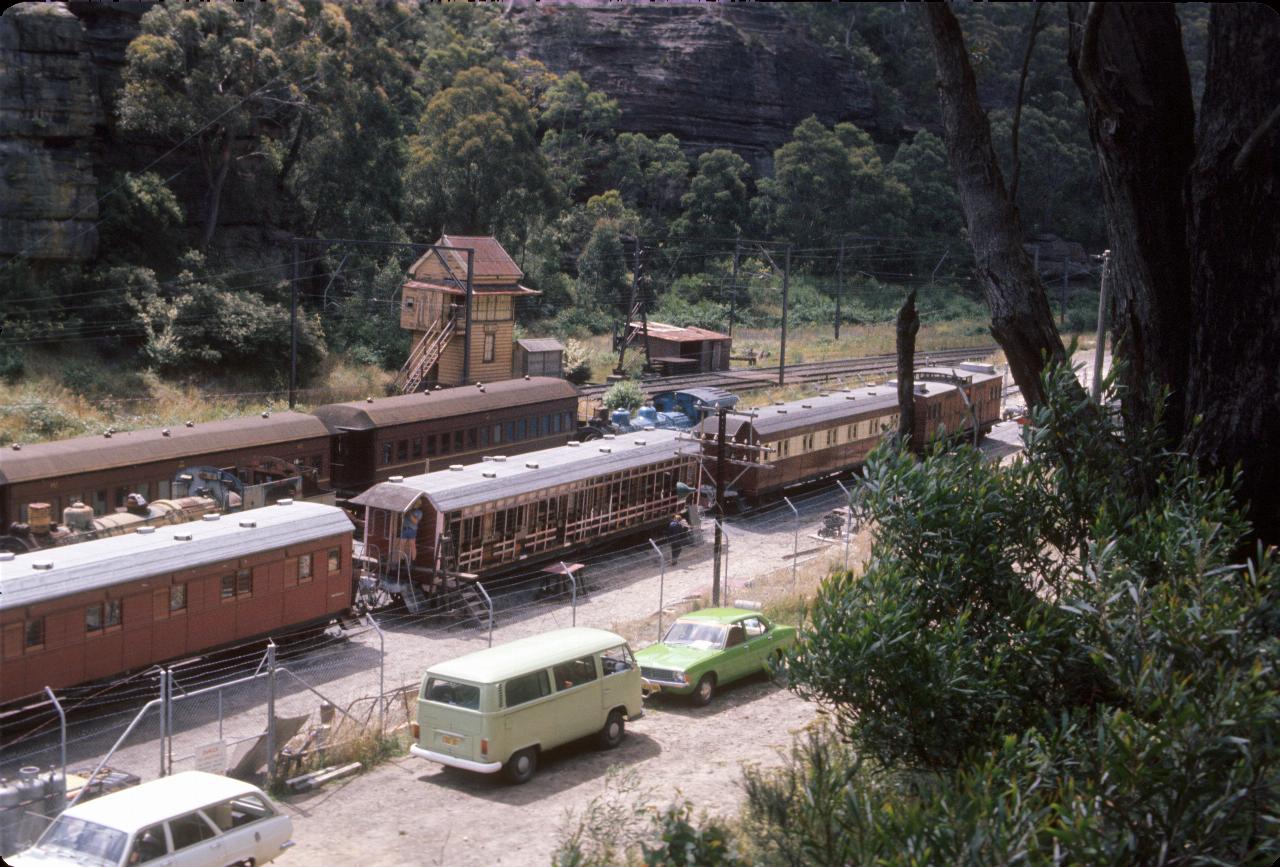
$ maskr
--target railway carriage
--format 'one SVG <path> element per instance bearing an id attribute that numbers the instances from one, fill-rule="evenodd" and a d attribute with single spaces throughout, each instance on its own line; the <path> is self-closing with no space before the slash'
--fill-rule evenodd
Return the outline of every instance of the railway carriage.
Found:
<path id="1" fill-rule="evenodd" d="M 680 447 L 689 446 L 672 431 L 654 430 L 529 453 L 519 457 L 492 456 L 479 463 L 381 483 L 350 501 L 365 508 L 365 547 L 371 559 L 378 559 L 389 582 L 410 581 L 429 596 L 460 579 L 484 578 L 665 524 L 682 503 L 675 486 L 691 479 L 691 459 Z M 404 527 L 413 526 L 415 511 L 420 513 L 411 547 L 404 544 Z"/>
<path id="2" fill-rule="evenodd" d="M 752 501 L 763 495 L 858 467 L 885 435 L 898 431 L 900 413 L 895 380 L 883 386 L 850 389 L 758 408 L 753 417 L 738 415 L 726 419 L 727 457 L 736 463 L 725 470 L 739 494 Z M 919 451 L 939 437 L 967 437 L 975 426 L 985 435 L 999 418 L 1003 377 L 990 365 L 965 363 L 952 367 L 924 367 L 915 371 L 913 445 Z M 698 429 L 705 459 L 714 473 L 718 436 L 718 419 L 709 416 Z"/>
<path id="3" fill-rule="evenodd" d="M 141 530 L 131 534 L 18 555 L 0 553 L 0 701 L 8 702 L 48 687 L 56 689 L 115 676 L 157 663 L 331 619 L 353 604 L 352 523 L 341 509 L 316 503 L 284 501 L 279 504 L 233 515 L 207 515 L 202 521 Z"/>
<path id="4" fill-rule="evenodd" d="M 394 475 L 409 475 L 424 472 L 433 464 L 466 464 L 499 450 L 513 455 L 566 442 L 575 431 L 578 397 L 576 389 L 565 380 L 548 377 L 528 377 L 482 385 L 321 406 L 312 412 L 325 424 L 332 437 L 331 460 L 333 484 L 341 494 L 354 494 Z"/>
<path id="5" fill-rule="evenodd" d="M 171 498 L 173 478 L 183 469 L 199 465 L 239 468 L 251 476 L 244 481 L 255 484 L 264 479 L 253 478 L 254 464 L 268 457 L 281 459 L 313 471 L 320 488 L 329 486 L 329 431 L 318 417 L 289 411 L 166 428 L 151 428 L 33 444 L 13 444 L 0 449 L 0 533 L 12 523 L 28 521 L 28 503 L 47 503 L 56 517 L 78 500 L 93 508 L 96 515 L 106 515 L 124 506 L 129 493 L 138 493 L 148 500 Z"/>

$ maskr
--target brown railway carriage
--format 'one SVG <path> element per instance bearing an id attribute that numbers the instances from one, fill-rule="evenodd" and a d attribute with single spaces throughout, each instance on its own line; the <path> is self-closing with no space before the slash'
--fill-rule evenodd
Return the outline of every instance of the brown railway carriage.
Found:
<path id="1" fill-rule="evenodd" d="M 393 572 L 397 569 L 397 540 L 406 517 L 416 508 L 423 512 L 417 530 L 413 575 L 428 588 L 445 576 L 461 572 L 483 577 L 508 570 L 515 565 L 564 556 L 570 551 L 665 524 L 681 504 L 675 484 L 691 480 L 691 458 L 680 451 L 683 444 L 674 431 L 656 430 L 529 453 L 518 458 L 493 457 L 478 465 L 435 472 L 377 485 L 350 502 L 366 507 L 365 542 Z"/>
<path id="2" fill-rule="evenodd" d="M 843 391 L 762 407 L 752 419 L 737 415 L 726 420 L 727 455 L 738 463 L 725 469 L 733 487 L 749 499 L 859 466 L 885 435 L 898 431 L 899 413 L 896 382 L 890 381 L 887 385 Z M 1003 377 L 990 365 L 968 363 L 952 367 L 926 367 L 915 371 L 913 446 L 920 450 L 939 437 L 970 436 L 975 424 L 985 434 L 999 419 Z M 699 436 L 713 470 L 718 436 L 718 419 L 710 415 L 701 425 Z"/>
<path id="3" fill-rule="evenodd" d="M 315 415 L 281 411 L 264 417 L 254 416 L 168 428 L 154 428 L 2 448 L 0 452 L 0 533 L 13 521 L 27 522 L 27 505 L 35 501 L 49 504 L 55 517 L 77 500 L 93 507 L 95 514 L 107 514 L 124 505 L 128 493 L 139 493 L 149 500 L 170 498 L 172 481 L 179 471 L 190 466 L 249 467 L 263 457 L 274 457 L 315 469 L 319 486 L 327 488 L 329 476 L 329 431 Z"/>
<path id="4" fill-rule="evenodd" d="M 154 664 L 314 622 L 323 622 L 352 604 L 352 524 L 341 509 L 316 503 L 283 501 L 278 505 L 64 547 L 19 555 L 0 554 L 0 700 L 7 702 L 51 687 L 56 689 L 113 677 Z"/>
<path id="5" fill-rule="evenodd" d="M 514 454 L 566 443 L 576 426 L 578 396 L 575 387 L 563 380 L 544 376 L 474 386 L 323 406 L 313 410 L 333 434 L 331 457 L 333 485 L 342 493 L 355 493 L 394 475 L 415 475 L 434 465 L 468 464 L 497 451 Z"/>

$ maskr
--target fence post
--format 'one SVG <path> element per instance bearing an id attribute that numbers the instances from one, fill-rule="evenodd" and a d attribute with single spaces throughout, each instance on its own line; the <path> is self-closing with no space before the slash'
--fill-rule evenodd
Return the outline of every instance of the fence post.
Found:
<path id="1" fill-rule="evenodd" d="M 166 694 L 167 698 L 166 718 L 167 744 L 167 772 L 170 776 L 173 772 L 172 768 L 173 754 L 172 744 L 174 728 L 173 698 L 174 692 L 174 682 L 175 676 L 172 670 L 165 668 L 165 677 L 167 684 Z"/>
<path id="2" fill-rule="evenodd" d="M 724 535 L 724 558 L 723 581 L 723 597 L 726 604 L 729 604 L 730 596 L 730 584 L 729 559 L 731 544 L 731 537 L 725 525 L 717 519 L 717 523 Z"/>
<path id="3" fill-rule="evenodd" d="M 269 639 L 267 650 L 268 680 L 267 727 L 267 786 L 271 784 L 274 779 L 276 769 L 275 736 L 275 715 L 274 711 L 276 686 L 276 646 L 273 639 Z"/>
<path id="4" fill-rule="evenodd" d="M 476 581 L 474 584 L 484 598 L 488 609 L 488 646 L 492 648 L 493 629 L 494 609 L 492 599 L 480 582 Z"/>
<path id="5" fill-rule="evenodd" d="M 793 512 L 794 520 L 793 545 L 793 591 L 798 586 L 797 581 L 798 549 L 799 515 L 798 511 L 788 498 L 784 497 L 784 501 Z"/>
<path id="6" fill-rule="evenodd" d="M 66 757 L 67 725 L 65 712 L 52 690 L 47 686 L 43 689 L 54 706 L 60 718 L 60 738 L 61 760 L 63 787 L 65 794 L 66 780 Z"/>
<path id="7" fill-rule="evenodd" d="M 653 548 L 660 562 L 660 587 L 658 613 L 658 640 L 661 641 L 663 633 L 662 629 L 663 615 L 665 580 L 665 559 L 659 547 L 651 537 L 648 542 Z"/>
<path id="8" fill-rule="evenodd" d="M 836 483 L 844 494 L 846 501 L 845 551 L 844 552 L 844 570 L 847 574 L 849 567 L 850 542 L 852 533 L 853 515 L 852 496 L 846 487 L 837 478 Z"/>
<path id="9" fill-rule="evenodd" d="M 576 580 L 573 574 L 571 574 L 563 560 L 559 561 L 562 570 L 571 583 L 571 597 L 572 619 L 571 624 L 576 627 L 576 603 L 577 593 Z"/>
<path id="10" fill-rule="evenodd" d="M 375 630 L 379 638 L 380 646 L 379 689 L 379 736 L 385 735 L 385 647 L 384 634 L 371 612 L 366 612 L 366 616 L 370 624 Z"/>
<path id="11" fill-rule="evenodd" d="M 164 777 L 166 773 L 165 763 L 169 716 L 168 712 L 169 702 L 167 669 L 161 667 L 159 684 L 160 690 L 160 736 L 159 741 L 160 753 L 159 776 Z"/>

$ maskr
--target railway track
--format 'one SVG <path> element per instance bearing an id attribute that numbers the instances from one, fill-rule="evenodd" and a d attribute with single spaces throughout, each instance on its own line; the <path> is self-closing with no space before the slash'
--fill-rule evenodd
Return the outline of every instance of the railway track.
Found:
<path id="1" fill-rule="evenodd" d="M 775 386 L 778 379 L 778 366 L 742 368 L 719 372 L 641 379 L 640 384 L 648 398 L 659 392 L 696 387 L 718 387 L 733 391 L 747 391 Z M 844 376 L 873 374 L 896 371 L 897 355 L 887 354 L 857 358 L 793 364 L 786 367 L 785 376 L 786 385 L 826 381 Z M 987 346 L 920 352 L 915 355 L 917 365 L 954 363 L 988 356 L 999 350 L 997 346 Z M 607 385 L 588 385 L 578 389 L 582 399 L 599 399 L 607 389 Z"/>

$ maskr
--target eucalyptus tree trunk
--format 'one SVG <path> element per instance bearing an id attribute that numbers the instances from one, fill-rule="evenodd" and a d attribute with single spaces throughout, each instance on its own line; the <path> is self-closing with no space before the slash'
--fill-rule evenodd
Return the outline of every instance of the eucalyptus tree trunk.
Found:
<path id="1" fill-rule="evenodd" d="M 898 441 L 905 443 L 913 435 L 915 414 L 914 389 L 914 365 L 915 343 L 920 324 L 918 313 L 915 306 L 916 290 L 912 289 L 907 296 L 898 313 L 896 325 L 896 339 L 899 421 Z"/>
<path id="2" fill-rule="evenodd" d="M 977 269 L 991 313 L 993 335 L 1006 354 L 1011 373 L 1029 404 L 1041 402 L 1044 398 L 1040 376 L 1047 362 L 1065 360 L 1065 355 L 1044 288 L 1026 252 L 1018 214 L 1008 194 L 992 144 L 988 118 L 978 102 L 975 80 L 959 26 L 947 3 L 927 3 L 922 5 L 927 21 L 936 64 L 943 125 L 950 164 L 954 172 Z"/>
<path id="3" fill-rule="evenodd" d="M 1183 431 L 1187 369 L 1192 327 L 1190 269 L 1185 224 L 1184 185 L 1194 154 L 1194 114 L 1189 75 L 1174 7 L 1168 3 L 1073 3 L 1069 8 L 1070 26 L 1069 62 L 1087 110 L 1090 135 L 1096 152 L 1111 250 L 1110 290 L 1116 306 L 1112 326 L 1117 353 L 1126 362 L 1122 380 L 1127 389 L 1122 404 L 1128 430 L 1134 434 L 1155 417 L 1152 386 L 1169 389 L 1164 426 L 1175 443 Z"/>
<path id="4" fill-rule="evenodd" d="M 1192 339 L 1186 403 L 1187 419 L 1200 421 L 1192 433 L 1194 452 L 1206 467 L 1228 469 L 1239 464 L 1243 471 L 1243 492 L 1259 538 L 1272 545 L 1280 542 L 1280 394 L 1280 157 L 1280 16 L 1263 4 L 1219 4 L 1211 8 L 1206 83 L 1197 130 L 1197 147 L 1187 189 L 1187 229 L 1190 252 Z"/>

